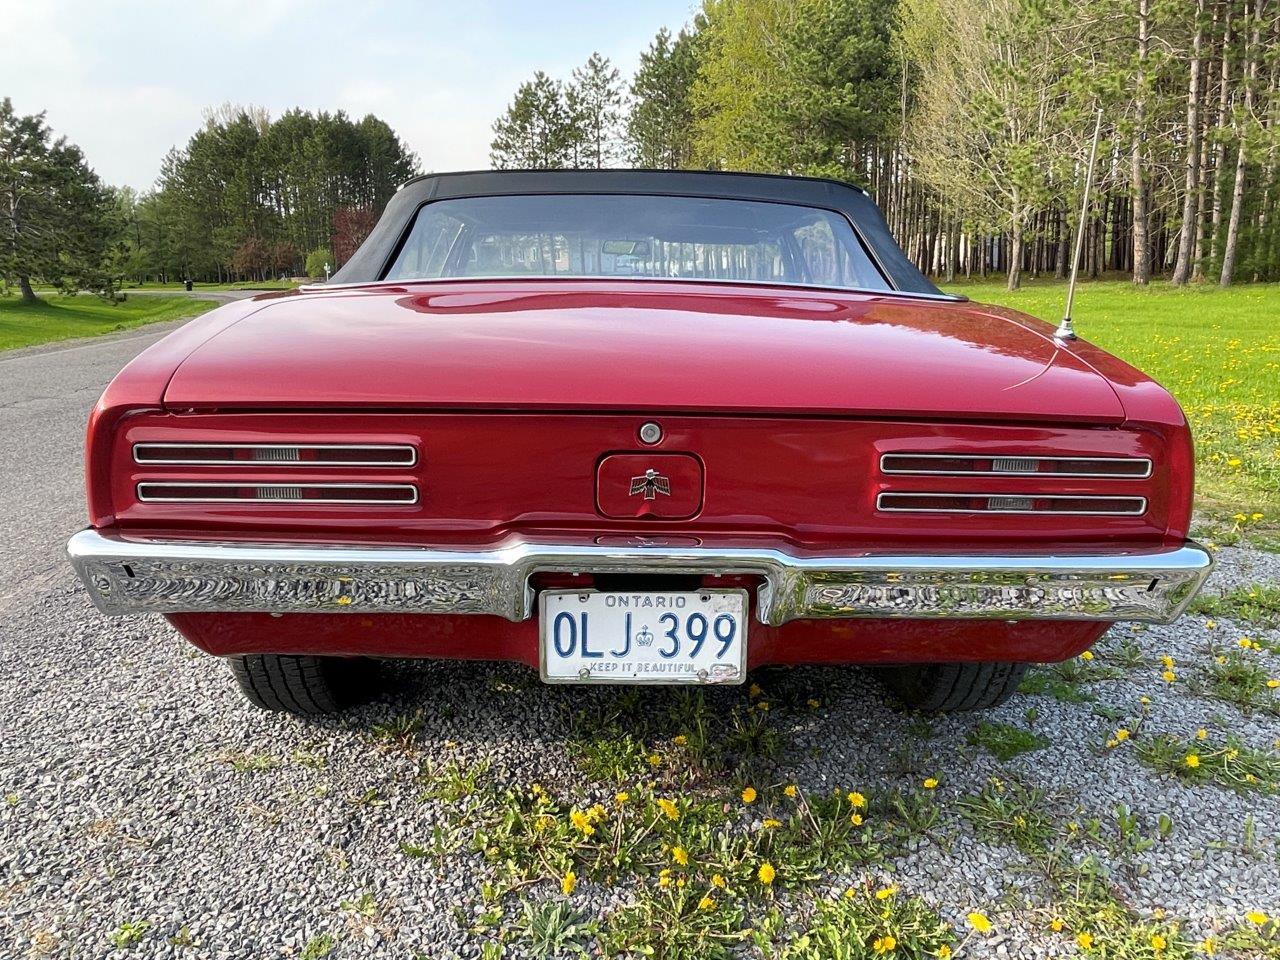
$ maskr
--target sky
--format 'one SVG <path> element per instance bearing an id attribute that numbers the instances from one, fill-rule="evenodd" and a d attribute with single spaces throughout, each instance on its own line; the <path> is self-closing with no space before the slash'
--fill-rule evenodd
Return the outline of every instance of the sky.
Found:
<path id="1" fill-rule="evenodd" d="M 202 110 L 227 102 L 264 106 L 274 117 L 293 107 L 376 115 L 389 123 L 429 172 L 487 167 L 492 123 L 510 101 L 518 85 L 539 69 L 563 80 L 595 50 L 610 58 L 627 79 L 660 26 L 676 30 L 691 17 L 693 0 L 585 0 L 414 2 L 302 2 L 298 0 L 217 0 L 159 3 L 92 0 L 0 0 L 0 19 L 5 36 L 0 48 L 0 97 L 10 96 L 18 113 L 46 112 L 49 127 L 80 146 L 103 181 L 142 190 L 152 188 L 167 150 L 184 144 L 202 123 Z"/>

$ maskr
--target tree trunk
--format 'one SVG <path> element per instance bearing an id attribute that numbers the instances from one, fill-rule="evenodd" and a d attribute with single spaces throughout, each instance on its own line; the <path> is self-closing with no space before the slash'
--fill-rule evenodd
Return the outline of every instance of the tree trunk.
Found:
<path id="1" fill-rule="evenodd" d="M 1015 208 L 1010 234 L 1010 246 L 1007 277 L 1007 291 L 1017 291 L 1020 287 L 1023 244 L 1023 215 L 1020 209 Z"/>
<path id="2" fill-rule="evenodd" d="M 24 303 L 36 303 L 38 300 L 31 286 L 29 277 L 25 275 L 18 275 L 18 286 L 21 293 L 21 298 Z"/>
<path id="3" fill-rule="evenodd" d="M 1254 257 L 1254 262 L 1262 266 L 1261 270 L 1255 269 L 1253 277 L 1255 281 L 1273 279 L 1275 274 L 1274 259 L 1271 255 L 1272 235 L 1268 233 L 1269 218 L 1275 195 L 1277 142 L 1274 129 L 1280 105 L 1277 101 L 1277 82 L 1280 75 L 1280 61 L 1273 61 L 1267 91 L 1264 102 L 1270 105 L 1269 114 L 1263 119 L 1263 127 L 1267 134 L 1262 141 L 1268 143 L 1266 161 L 1263 166 L 1260 188 L 1259 210 L 1257 216 L 1257 239 L 1260 255 Z M 1280 33 L 1280 23 L 1273 23 L 1273 34 Z M 1277 37 L 1273 35 L 1268 43 L 1269 47 L 1276 42 Z"/>
<path id="4" fill-rule="evenodd" d="M 1187 104 L 1187 140 L 1182 220 L 1175 266 L 1172 279 L 1174 285 L 1184 285 L 1190 277 L 1193 263 L 1193 254 L 1198 216 L 1198 200 L 1200 141 L 1200 112 L 1204 6 L 1206 0 L 1197 0 L 1195 14 L 1196 21 L 1193 41 Z"/>
<path id="5" fill-rule="evenodd" d="M 1209 258 L 1211 264 L 1217 262 L 1221 242 L 1222 180 L 1221 176 L 1225 161 L 1225 133 L 1227 129 L 1230 88 L 1231 49 L 1234 22 L 1231 16 L 1231 9 L 1229 3 L 1225 12 L 1219 86 L 1219 95 L 1213 153 L 1212 205 Z"/>
<path id="6" fill-rule="evenodd" d="M 1237 159 L 1231 209 L 1224 248 L 1220 285 L 1227 288 L 1233 282 L 1238 250 L 1239 231 L 1244 195 L 1244 186 L 1247 161 L 1247 140 L 1244 129 L 1239 129 Z M 1262 17 L 1262 0 L 1253 0 L 1252 24 L 1247 46 L 1244 82 L 1244 123 L 1252 116 L 1254 104 L 1254 90 L 1258 69 L 1258 50 Z"/>
<path id="7" fill-rule="evenodd" d="M 1138 68 L 1135 86 L 1135 114 L 1136 118 L 1131 157 L 1132 170 L 1131 179 L 1134 257 L 1133 283 L 1145 285 L 1150 282 L 1150 254 L 1148 236 L 1148 219 L 1144 172 L 1144 152 L 1146 107 L 1145 68 L 1148 55 L 1149 0 L 1138 0 Z"/>

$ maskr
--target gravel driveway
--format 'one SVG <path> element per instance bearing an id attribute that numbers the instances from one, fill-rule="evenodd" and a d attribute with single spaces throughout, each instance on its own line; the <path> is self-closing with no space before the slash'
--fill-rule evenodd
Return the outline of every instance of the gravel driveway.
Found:
<path id="1" fill-rule="evenodd" d="M 317 723 L 259 713 L 241 701 L 223 664 L 188 649 L 160 618 L 104 619 L 95 613 L 61 557 L 65 536 L 82 524 L 81 433 L 87 410 L 115 369 L 164 331 L 152 331 L 0 357 L 0 543 L 6 572 L 0 589 L 0 957 L 494 957 L 532 954 L 524 904 L 557 901 L 561 884 L 548 880 L 485 891 L 502 869 L 471 848 L 467 806 L 490 788 L 540 789 L 583 806 L 618 789 L 598 768 L 609 743 L 590 730 L 591 716 L 677 716 L 684 702 L 673 691 L 548 688 L 508 665 L 398 664 L 387 668 L 388 696 L 337 721 Z M 996 711 L 927 721 L 895 711 L 866 673 L 812 668 L 764 675 L 758 689 L 713 690 L 699 715 L 713 727 L 763 713 L 775 747 L 721 772 L 736 794 L 745 776 L 760 787 L 758 806 L 733 812 L 742 830 L 759 829 L 764 806 L 792 796 L 895 789 L 914 803 L 910 827 L 879 855 L 785 887 L 786 874 L 746 911 L 760 931 L 770 898 L 790 925 L 773 930 L 777 944 L 789 942 L 813 918 L 812 902 L 865 882 L 897 886 L 888 897 L 918 897 L 956 929 L 955 956 L 1046 957 L 1081 953 L 1082 920 L 1053 925 L 1073 908 L 1046 865 L 1057 848 L 1064 870 L 1096 872 L 1132 930 L 1154 922 L 1189 949 L 1209 937 L 1216 946 L 1266 929 L 1246 917 L 1280 914 L 1280 799 L 1269 790 L 1280 727 L 1267 687 L 1246 710 L 1221 698 L 1212 669 L 1241 662 L 1280 678 L 1280 630 L 1218 616 L 1192 616 L 1171 627 L 1114 627 L 1093 659 L 1033 675 L 1032 690 Z M 620 770 L 620 781 L 639 790 L 705 791 L 718 774 L 686 775 L 686 749 L 677 735 L 647 745 L 657 762 Z M 620 874 L 613 880 L 585 875 L 567 901 L 583 922 L 601 921 L 648 882 Z M 1280 556 L 1223 548 L 1211 590 L 1280 582 Z M 1258 783 L 1232 758 L 1210 775 L 1218 749 L 1260 762 Z M 1142 933 L 1150 956 L 1180 955 Z M 1192 753 L 1205 756 L 1204 770 L 1178 769 Z M 973 912 L 990 920 L 990 932 L 973 932 Z M 1028 834 L 1034 826 L 1051 839 L 1042 850 Z M 748 939 L 738 950 L 760 955 Z"/>

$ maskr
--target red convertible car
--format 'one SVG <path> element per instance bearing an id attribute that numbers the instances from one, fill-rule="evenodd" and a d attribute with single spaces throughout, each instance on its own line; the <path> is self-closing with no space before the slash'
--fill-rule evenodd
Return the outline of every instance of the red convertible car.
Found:
<path id="1" fill-rule="evenodd" d="M 97 606 L 106 614 L 161 613 L 196 647 L 224 658 L 255 705 L 305 714 L 334 711 L 357 696 L 360 657 L 520 660 L 552 683 L 738 683 L 758 664 L 875 664 L 904 703 L 934 711 L 994 706 L 1015 690 L 1027 664 L 1075 657 L 1117 620 L 1167 622 L 1180 614 L 1211 568 L 1210 555 L 1187 539 L 1193 480 L 1192 443 L 1183 413 L 1165 390 L 1126 363 L 1027 316 L 940 293 L 902 253 L 864 191 L 828 180 L 688 171 L 472 172 L 414 179 L 394 197 L 369 239 L 329 283 L 223 306 L 147 349 L 114 379 L 93 412 L 86 441 L 90 527 L 70 539 L 70 557 Z"/>

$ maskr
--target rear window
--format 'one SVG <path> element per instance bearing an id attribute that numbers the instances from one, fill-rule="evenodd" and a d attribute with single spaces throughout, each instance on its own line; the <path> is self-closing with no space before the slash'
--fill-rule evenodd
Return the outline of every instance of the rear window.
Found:
<path id="1" fill-rule="evenodd" d="M 743 281 L 882 290 L 891 288 L 873 264 L 845 217 L 829 211 L 792 204 L 692 197 L 564 194 L 536 196 L 498 196 L 435 201 L 420 208 L 407 238 L 385 280 L 505 277 L 606 277 Z"/>

